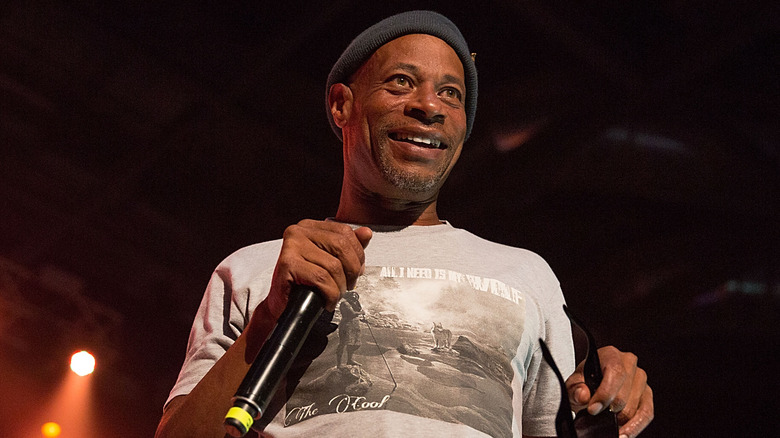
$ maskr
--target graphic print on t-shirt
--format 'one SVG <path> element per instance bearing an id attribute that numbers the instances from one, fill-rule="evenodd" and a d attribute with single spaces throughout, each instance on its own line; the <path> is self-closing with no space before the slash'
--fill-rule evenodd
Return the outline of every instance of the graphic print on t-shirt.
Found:
<path id="1" fill-rule="evenodd" d="M 348 292 L 337 307 L 333 322 L 340 326 L 329 336 L 326 348 L 311 364 L 286 404 L 285 425 L 291 425 L 319 415 L 337 415 L 362 410 L 385 409 L 469 426 L 495 437 L 512 436 L 512 381 L 514 374 L 510 363 L 519 345 L 524 325 L 525 304 L 522 292 L 499 281 L 442 269 L 385 266 L 366 268 L 354 291 Z"/>

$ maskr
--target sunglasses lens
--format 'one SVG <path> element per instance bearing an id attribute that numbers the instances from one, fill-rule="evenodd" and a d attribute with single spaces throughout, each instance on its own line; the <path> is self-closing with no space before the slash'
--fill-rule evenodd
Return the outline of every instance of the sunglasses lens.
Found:
<path id="1" fill-rule="evenodd" d="M 586 410 L 581 410 L 576 416 L 574 422 L 576 433 L 578 438 L 614 438 L 618 437 L 618 427 L 616 415 L 608 410 L 603 411 L 595 416 L 588 414 Z"/>

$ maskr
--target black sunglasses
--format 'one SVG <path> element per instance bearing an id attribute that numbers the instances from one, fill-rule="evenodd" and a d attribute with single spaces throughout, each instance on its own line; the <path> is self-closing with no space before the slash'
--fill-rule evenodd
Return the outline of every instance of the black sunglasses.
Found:
<path id="1" fill-rule="evenodd" d="M 617 438 L 619 429 L 616 414 L 607 409 L 596 415 L 590 415 L 586 409 L 580 410 L 573 419 L 565 382 L 548 348 L 542 339 L 539 340 L 542 350 L 544 359 L 553 370 L 558 378 L 561 390 L 561 400 L 555 422 L 557 438 Z M 583 370 L 585 382 L 591 394 L 595 393 L 603 378 L 595 340 L 591 334 L 580 321 L 576 319 L 564 304 L 563 309 L 570 321 L 585 333 L 588 343 L 588 348 Z"/>

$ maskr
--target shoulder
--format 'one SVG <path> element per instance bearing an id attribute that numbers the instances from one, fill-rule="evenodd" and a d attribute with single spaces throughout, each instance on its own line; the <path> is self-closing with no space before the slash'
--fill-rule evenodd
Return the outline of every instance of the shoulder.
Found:
<path id="1" fill-rule="evenodd" d="M 250 282 L 254 279 L 270 270 L 272 271 L 278 257 L 281 246 L 281 239 L 259 243 L 243 247 L 237 250 L 224 259 L 215 269 L 215 274 L 224 280 L 229 281 L 234 284 Z"/>
<path id="2" fill-rule="evenodd" d="M 534 291 L 537 295 L 546 296 L 555 295 L 559 293 L 560 284 L 552 268 L 542 256 L 531 250 L 489 240 L 465 230 L 460 230 L 459 238 L 468 243 L 466 245 L 473 261 L 489 265 L 491 270 L 499 272 L 508 272 L 520 279 L 526 286 L 526 291 Z"/>
<path id="3" fill-rule="evenodd" d="M 227 257 L 218 265 L 217 269 L 226 268 L 237 269 L 249 265 L 254 265 L 270 260 L 275 261 L 278 257 L 279 252 L 281 248 L 281 239 L 252 244 L 238 249 Z"/>
<path id="4" fill-rule="evenodd" d="M 489 240 L 464 229 L 454 228 L 460 239 L 469 243 L 481 251 L 489 252 L 494 255 L 490 259 L 497 259 L 501 257 L 508 257 L 512 263 L 522 262 L 526 264 L 535 265 L 546 268 L 549 268 L 547 263 L 542 256 L 531 250 Z"/>

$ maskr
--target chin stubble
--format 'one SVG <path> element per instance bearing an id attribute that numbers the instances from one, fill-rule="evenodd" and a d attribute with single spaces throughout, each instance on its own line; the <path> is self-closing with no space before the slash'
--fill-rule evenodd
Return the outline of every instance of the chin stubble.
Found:
<path id="1" fill-rule="evenodd" d="M 427 192 L 436 187 L 441 180 L 444 172 L 440 169 L 434 175 L 426 177 L 422 177 L 412 172 L 405 172 L 393 166 L 388 160 L 386 155 L 382 154 L 380 160 L 380 167 L 382 172 L 387 180 L 400 189 L 415 193 L 420 193 Z"/>

